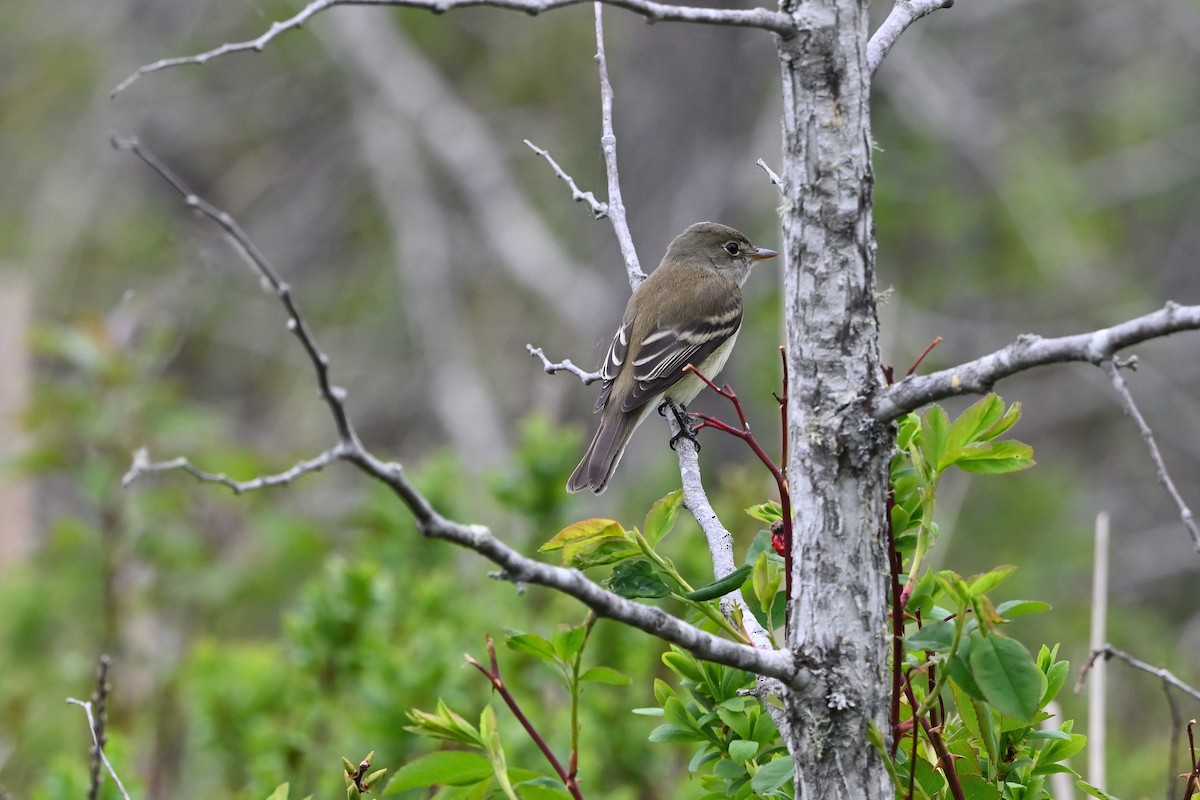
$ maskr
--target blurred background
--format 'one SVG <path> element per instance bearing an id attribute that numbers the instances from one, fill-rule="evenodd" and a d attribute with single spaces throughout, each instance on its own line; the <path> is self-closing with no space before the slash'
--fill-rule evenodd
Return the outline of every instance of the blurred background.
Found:
<path id="1" fill-rule="evenodd" d="M 567 8 L 535 18 L 482 8 L 447 13 L 339 7 L 254 53 L 148 75 L 112 100 L 108 92 L 140 64 L 254 37 L 300 4 L 222 0 L 120 0 L 55 7 L 15 0 L 0 31 L 0 796 L 75 799 L 86 788 L 88 736 L 82 713 L 62 701 L 90 694 L 97 655 L 111 653 L 110 754 L 137 798 L 262 797 L 286 780 L 299 795 L 341 792 L 340 756 L 394 768 L 430 746 L 404 730 L 405 710 L 445 700 L 470 719 L 490 698 L 487 685 L 460 665 L 463 651 L 483 656 L 483 635 L 581 621 L 583 609 L 543 591 L 490 582 L 482 559 L 421 538 L 393 498 L 341 465 L 277 490 L 240 497 L 171 473 L 119 488 L 136 447 L 242 478 L 283 469 L 334 444 L 334 432 L 281 311 L 218 228 L 188 211 L 163 182 L 108 139 L 135 133 L 204 197 L 233 214 L 297 293 L 370 450 L 402 462 L 449 517 L 482 522 L 528 553 L 573 519 L 606 515 L 631 526 L 679 480 L 663 431 L 648 425 L 602 499 L 561 491 L 590 431 L 596 388 L 543 372 L 524 345 L 594 367 L 629 293 L 616 242 L 521 140 L 547 148 L 583 189 L 604 193 L 591 7 Z M 1098 328 L 1176 302 L 1200 303 L 1200 6 L 1190 0 L 993 0 L 940 11 L 908 31 L 875 78 L 876 213 L 884 359 L 902 373 L 936 335 L 944 338 L 922 368 L 932 370 L 986 354 L 1028 331 L 1052 336 Z M 994 597 L 1047 600 L 1055 610 L 1016 622 L 1011 633 L 1030 646 L 1059 642 L 1076 669 L 1086 657 L 1093 518 L 1105 509 L 1113 518 L 1110 642 L 1200 684 L 1200 561 L 1102 370 L 1076 364 L 1042 369 L 996 387 L 1026 410 L 1013 435 L 1034 445 L 1039 466 L 1020 475 L 947 480 L 934 563 L 968 574 L 1006 563 L 1020 568 Z M 671 238 L 694 220 L 721 220 L 776 248 L 778 196 L 754 160 L 779 168 L 779 84 L 773 39 L 763 32 L 657 24 L 611 9 L 605 14 L 624 200 L 645 270 L 653 267 Z M 628 709 L 653 704 L 650 675 L 664 673 L 655 642 L 601 622 L 592 648 L 636 681 L 585 694 L 583 788 L 605 798 L 694 797 L 684 748 L 643 744 L 654 723 Z M 1185 499 L 1200 507 L 1200 347 L 1194 334 L 1136 347 L 1140 369 L 1127 377 Z M 1125 798 L 1158 797 L 1184 766 L 1182 745 L 1169 752 L 1172 711 L 1153 678 L 1112 665 L 1108 791 Z M 778 266 L 767 261 L 747 285 L 748 321 L 728 371 L 759 434 L 774 430 L 781 328 Z M 771 480 L 745 449 L 706 433 L 701 460 L 716 507 L 744 545 L 758 527 L 741 509 L 774 496 Z M 501 652 L 503 667 L 561 753 L 568 711 L 552 680 L 516 654 Z M 682 523 L 667 547 L 686 574 L 707 570 L 696 526 Z M 509 725 L 510 761 L 541 767 L 533 748 Z M 1085 726 L 1082 698 L 1065 696 L 1066 716 Z M 1174 712 L 1185 721 L 1200 711 L 1181 700 Z M 730 414 L 708 397 L 702 409 Z"/>

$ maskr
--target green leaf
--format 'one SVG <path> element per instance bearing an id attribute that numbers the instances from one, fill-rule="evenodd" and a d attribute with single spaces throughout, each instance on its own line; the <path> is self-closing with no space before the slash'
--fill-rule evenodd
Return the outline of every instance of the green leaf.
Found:
<path id="1" fill-rule="evenodd" d="M 289 792 L 289 784 L 285 782 L 286 783 L 279 784 L 272 793 L 272 794 L 268 796 L 267 800 L 288 800 Z"/>
<path id="2" fill-rule="evenodd" d="M 753 758 L 757 753 L 759 746 L 758 742 L 741 739 L 735 739 L 729 743 L 728 750 L 731 759 L 739 763 L 743 763 Z"/>
<path id="3" fill-rule="evenodd" d="M 692 655 L 673 649 L 661 655 L 661 659 L 666 666 L 682 678 L 701 684 L 705 678 L 699 664 Z"/>
<path id="4" fill-rule="evenodd" d="M 492 763 L 480 753 L 463 751 L 439 751 L 415 759 L 396 771 L 384 792 L 385 796 L 409 789 L 443 785 L 461 786 L 475 783 L 492 775 Z"/>
<path id="5" fill-rule="evenodd" d="M 989 394 L 976 402 L 962 413 L 950 427 L 947 436 L 947 451 L 953 451 L 978 440 L 981 432 L 991 427 L 1004 416 L 1004 401 L 996 394 Z"/>
<path id="6" fill-rule="evenodd" d="M 921 446 L 926 462 L 936 470 L 943 459 L 946 445 L 949 426 L 948 417 L 944 409 L 934 404 L 922 417 L 921 424 Z"/>
<path id="7" fill-rule="evenodd" d="M 612 551 L 612 544 L 627 545 L 634 544 L 618 522 L 608 519 L 594 518 L 577 522 L 566 527 L 539 548 L 539 553 L 562 549 L 562 565 L 569 566 L 580 566 L 576 563 L 579 558 L 592 555 L 600 547 L 607 544 Z"/>
<path id="8" fill-rule="evenodd" d="M 629 561 L 623 561 L 615 566 L 608 579 L 603 582 L 613 592 L 626 599 L 643 598 L 662 598 L 672 593 L 670 587 L 656 574 L 653 566 L 648 560 L 640 559 Z"/>
<path id="9" fill-rule="evenodd" d="M 655 728 L 649 735 L 648 740 L 655 743 L 686 743 L 707 741 L 705 736 L 693 730 L 686 729 L 670 724 L 664 724 Z"/>
<path id="10" fill-rule="evenodd" d="M 768 762 L 760 768 L 750 781 L 754 792 L 760 795 L 764 795 L 779 789 L 793 778 L 793 762 L 788 757 L 781 757 Z"/>
<path id="11" fill-rule="evenodd" d="M 580 652 L 587 638 L 587 629 L 583 626 L 564 627 L 560 626 L 552 634 L 552 646 L 557 656 L 564 662 L 569 662 Z"/>
<path id="12" fill-rule="evenodd" d="M 985 430 L 981 431 L 977 438 L 981 440 L 989 440 L 994 439 L 1006 432 L 1021 418 L 1022 412 L 1022 407 L 1020 402 L 1015 402 L 1007 409 L 1002 418 Z"/>
<path id="13" fill-rule="evenodd" d="M 1034 466 L 1033 451 L 1029 445 L 1013 440 L 1005 440 L 996 442 L 982 442 L 962 448 L 946 455 L 947 460 L 952 457 L 952 463 L 966 472 L 980 474 L 1003 474 L 1022 470 Z"/>
<path id="14" fill-rule="evenodd" d="M 543 661 L 554 663 L 556 659 L 555 650 L 551 643 L 539 635 L 532 633 L 514 632 L 505 637 L 504 643 L 509 649 L 531 655 Z"/>
<path id="15" fill-rule="evenodd" d="M 752 506 L 746 509 L 746 513 L 753 518 L 768 524 L 778 521 L 782 519 L 782 512 L 780 506 L 772 501 L 758 505 Z"/>
<path id="16" fill-rule="evenodd" d="M 631 678 L 612 668 L 604 666 L 596 666 L 588 669 L 578 677 L 581 682 L 592 682 L 610 685 L 627 685 L 632 682 Z"/>
<path id="17" fill-rule="evenodd" d="M 978 638 L 972 645 L 969 660 L 971 673 L 987 701 L 1003 714 L 1024 721 L 1030 721 L 1038 711 L 1040 701 L 1046 689 L 1046 678 L 1033 661 L 1027 649 L 1018 641 L 996 634 Z"/>
<path id="18" fill-rule="evenodd" d="M 1053 607 L 1049 604 L 1041 601 L 1023 600 L 1012 600 L 1001 603 L 995 608 L 998 615 L 1006 619 L 1033 613 L 1050 610 Z"/>
<path id="19" fill-rule="evenodd" d="M 960 783 L 965 800 L 1001 800 L 1000 791 L 993 785 L 978 775 L 967 775 L 961 777 Z"/>
<path id="20" fill-rule="evenodd" d="M 763 552 L 758 554 L 753 563 L 753 580 L 752 584 L 755 596 L 761 608 L 765 610 L 770 609 L 782 583 L 783 573 L 769 558 L 767 553 Z"/>
<path id="21" fill-rule="evenodd" d="M 1053 664 L 1045 671 L 1047 683 L 1047 687 L 1045 693 L 1042 698 L 1040 704 L 1043 707 L 1055 698 L 1061 690 L 1068 677 L 1069 671 L 1069 662 L 1061 661 Z"/>
<path id="22" fill-rule="evenodd" d="M 1118 799 L 1083 780 L 1080 780 L 1075 783 L 1076 786 L 1087 794 L 1100 800 L 1118 800 Z"/>
<path id="23" fill-rule="evenodd" d="M 1014 566 L 1005 565 L 972 578 L 970 584 L 970 593 L 974 596 L 986 594 L 1013 574 L 1018 569 Z"/>
<path id="24" fill-rule="evenodd" d="M 683 495 L 682 490 L 676 490 L 655 502 L 648 513 L 644 521 L 643 532 L 644 537 L 651 546 L 655 545 L 671 532 L 676 522 Z"/>
<path id="25" fill-rule="evenodd" d="M 926 625 L 905 638 L 906 645 L 909 650 L 921 650 L 939 652 L 948 652 L 954 639 L 955 625 L 954 621 L 942 621 Z"/>

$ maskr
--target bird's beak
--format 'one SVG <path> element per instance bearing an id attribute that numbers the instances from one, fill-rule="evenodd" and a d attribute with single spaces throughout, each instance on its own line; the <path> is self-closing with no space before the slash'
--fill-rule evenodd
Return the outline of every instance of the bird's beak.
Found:
<path id="1" fill-rule="evenodd" d="M 778 253 L 772 250 L 764 248 L 755 248 L 753 252 L 750 255 L 750 259 L 754 261 L 760 261 L 776 257 Z"/>

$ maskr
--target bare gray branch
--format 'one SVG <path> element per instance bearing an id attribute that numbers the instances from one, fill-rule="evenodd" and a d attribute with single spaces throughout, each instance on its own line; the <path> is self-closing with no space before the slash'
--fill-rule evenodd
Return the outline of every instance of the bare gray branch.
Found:
<path id="1" fill-rule="evenodd" d="M 572 176 L 565 172 L 553 158 L 548 151 L 535 145 L 528 139 L 522 140 L 532 151 L 546 160 L 560 179 L 566 182 L 572 193 L 572 199 L 577 202 L 583 202 L 590 207 L 596 219 L 602 219 L 608 215 L 608 205 L 598 200 L 592 192 L 584 192 L 579 189 Z"/>
<path id="2" fill-rule="evenodd" d="M 547 374 L 555 374 L 559 371 L 566 371 L 579 377 L 582 383 L 586 385 L 593 383 L 602 377 L 600 372 L 587 372 L 576 365 L 569 359 L 565 359 L 561 362 L 550 362 L 541 348 L 535 347 L 531 344 L 526 344 L 527 349 L 531 356 L 540 359 Z"/>
<path id="3" fill-rule="evenodd" d="M 1078 361 L 1100 365 L 1122 349 L 1144 341 L 1183 331 L 1200 329 L 1200 305 L 1184 306 L 1171 302 L 1158 311 L 1106 328 L 1088 333 L 1048 339 L 1032 334 L 1023 334 L 1013 343 L 991 354 L 961 365 L 923 376 L 911 376 L 883 391 L 871 406 L 872 417 L 887 423 L 930 402 L 967 393 L 987 393 L 998 380 L 1041 365 Z"/>
<path id="4" fill-rule="evenodd" d="M 952 7 L 954 0 L 897 0 L 885 21 L 870 38 L 867 51 L 867 63 L 868 73 L 873 75 L 901 35 L 915 22 L 925 16 L 939 9 Z"/>
<path id="5" fill-rule="evenodd" d="M 555 9 L 579 4 L 585 0 L 314 0 L 290 18 L 272 23 L 269 29 L 254 39 L 226 44 L 195 55 L 162 59 L 140 67 L 114 88 L 109 96 L 117 96 L 141 76 L 167 68 L 185 65 L 202 65 L 215 58 L 238 52 L 261 52 L 269 42 L 281 34 L 301 27 L 317 15 L 335 6 L 398 6 L 425 9 L 437 14 L 460 8 L 483 6 L 520 11 L 533 15 Z M 626 9 L 645 17 L 648 22 L 669 21 L 757 28 L 788 37 L 800 32 L 801 27 L 790 15 L 762 8 L 750 9 L 720 9 L 677 6 L 645 0 L 602 0 L 606 3 Z"/>

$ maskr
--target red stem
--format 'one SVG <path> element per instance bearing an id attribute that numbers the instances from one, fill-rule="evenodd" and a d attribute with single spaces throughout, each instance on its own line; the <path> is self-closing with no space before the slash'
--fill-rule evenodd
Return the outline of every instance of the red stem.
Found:
<path id="1" fill-rule="evenodd" d="M 929 723 L 928 719 L 921 717 L 920 722 L 930 742 L 938 756 L 939 765 L 945 777 L 952 796 L 957 800 L 966 800 L 957 776 L 952 755 L 948 751 L 937 729 Z M 909 702 L 914 711 L 919 707 L 910 685 L 905 687 L 905 692 Z M 912 758 L 916 757 L 915 746 Z"/>
<path id="2" fill-rule="evenodd" d="M 916 360 L 906 373 L 906 377 L 911 376 L 915 371 L 924 359 L 932 350 L 935 347 L 943 341 L 942 337 L 938 336 L 929 344 Z"/>
<path id="3" fill-rule="evenodd" d="M 466 661 L 487 678 L 534 743 L 543 754 L 568 791 L 575 800 L 584 800 L 578 786 L 574 766 L 570 772 L 565 769 L 536 729 L 522 711 L 518 703 L 508 690 L 499 673 L 498 663 L 493 639 L 489 634 L 486 639 L 491 666 L 491 672 L 469 655 Z"/>
<path id="4" fill-rule="evenodd" d="M 893 729 L 892 757 L 894 758 L 898 747 L 898 730 L 900 722 L 901 671 L 904 655 L 903 639 L 904 627 L 903 607 L 900 602 L 901 590 L 899 575 L 902 568 L 901 557 L 895 547 L 891 511 L 895 504 L 894 492 L 889 490 L 886 508 L 886 520 L 892 601 L 892 631 L 893 639 L 892 656 L 893 660 L 892 675 L 892 693 L 890 711 L 891 722 Z"/>
<path id="5" fill-rule="evenodd" d="M 692 364 L 684 366 L 684 371 L 690 371 L 720 396 L 730 400 L 735 409 L 742 427 L 740 430 L 710 416 L 698 413 L 692 414 L 701 422 L 692 430 L 695 432 L 707 427 L 722 431 L 745 441 L 771 473 L 776 482 L 780 498 L 785 546 L 785 590 L 790 603 L 792 595 L 792 520 L 789 489 L 786 478 L 781 470 L 766 453 L 753 435 L 736 392 L 727 384 L 722 387 L 718 387 Z M 782 413 L 786 415 L 786 409 Z"/>
<path id="6" fill-rule="evenodd" d="M 1190 720 L 1187 726 L 1187 731 L 1190 751 L 1189 761 L 1192 765 L 1185 788 L 1183 796 L 1183 800 L 1189 800 L 1200 785 L 1200 757 L 1197 756 L 1194 738 L 1193 727 L 1196 720 Z"/>

